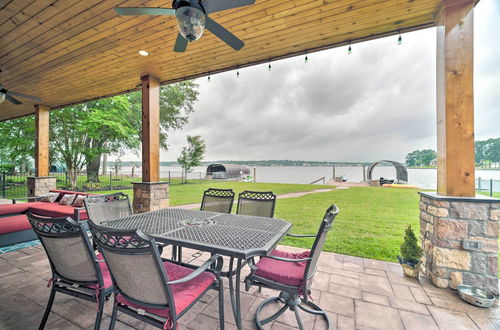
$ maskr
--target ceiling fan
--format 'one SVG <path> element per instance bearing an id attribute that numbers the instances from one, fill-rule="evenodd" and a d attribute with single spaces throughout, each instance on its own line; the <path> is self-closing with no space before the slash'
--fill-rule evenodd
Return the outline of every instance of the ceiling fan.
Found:
<path id="1" fill-rule="evenodd" d="M 177 23 L 179 31 L 174 48 L 174 52 L 183 52 L 187 49 L 187 44 L 200 38 L 206 28 L 207 29 L 234 49 L 239 50 L 245 45 L 242 41 L 226 29 L 210 18 L 207 15 L 216 12 L 254 4 L 256 0 L 174 0 L 172 4 L 172 8 L 131 7 L 124 7 L 114 8 L 119 15 L 175 15 L 177 19 Z"/>
<path id="2" fill-rule="evenodd" d="M 7 100 L 14 104 L 19 105 L 23 103 L 21 102 L 15 98 L 14 97 L 14 96 L 18 97 L 27 98 L 41 103 L 42 99 L 37 97 L 19 93 L 6 90 L 0 83 L 0 103 L 2 103 L 6 100 Z"/>

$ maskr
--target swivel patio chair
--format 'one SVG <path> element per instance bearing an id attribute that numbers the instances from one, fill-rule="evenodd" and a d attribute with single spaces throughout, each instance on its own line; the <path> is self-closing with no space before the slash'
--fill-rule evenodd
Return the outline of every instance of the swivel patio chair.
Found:
<path id="1" fill-rule="evenodd" d="M 49 218 L 36 216 L 28 211 L 27 216 L 32 227 L 40 240 L 48 258 L 52 272 L 52 276 L 48 284 L 51 288 L 49 300 L 39 328 L 43 329 L 49 316 L 54 300 L 56 292 L 62 293 L 95 302 L 98 306 L 94 329 L 99 329 L 103 312 L 104 302 L 113 292 L 112 281 L 106 264 L 100 255 L 96 255 L 93 249 L 83 223 L 77 222 L 69 218 Z"/>
<path id="2" fill-rule="evenodd" d="M 200 210 L 202 211 L 206 211 L 222 213 L 231 213 L 233 203 L 235 194 L 232 189 L 220 189 L 210 188 L 204 192 Z"/>
<path id="3" fill-rule="evenodd" d="M 294 312 L 300 330 L 304 329 L 299 310 L 316 315 L 321 315 L 325 320 L 329 329 L 331 329 L 330 321 L 327 315 L 320 307 L 309 300 L 309 296 L 311 292 L 311 286 L 316 268 L 317 262 L 325 242 L 328 231 L 331 229 L 334 220 L 339 211 L 335 205 L 331 205 L 327 210 L 319 228 L 317 235 L 288 235 L 296 237 L 316 237 L 311 250 L 300 253 L 290 253 L 276 249 L 271 252 L 269 256 L 261 258 L 256 264 L 252 258 L 248 262 L 252 272 L 245 279 L 246 290 L 248 291 L 251 285 L 255 286 L 274 289 L 280 291 L 279 296 L 270 298 L 264 301 L 258 306 L 255 317 L 255 322 L 258 329 L 262 329 L 262 326 L 276 319 L 288 309 Z M 277 312 L 263 320 L 260 319 L 260 314 L 264 307 L 275 302 L 280 302 L 284 304 Z"/>
<path id="4" fill-rule="evenodd" d="M 218 290 L 219 300 L 220 328 L 224 329 L 223 285 L 219 275 L 222 264 L 222 257 L 214 255 L 200 267 L 194 269 L 178 265 L 174 263 L 161 258 L 155 241 L 140 231 L 120 230 L 103 227 L 95 224 L 90 220 L 89 226 L 96 242 L 108 265 L 114 285 L 114 304 L 109 328 L 113 330 L 116 320 L 118 311 L 129 315 L 159 328 L 168 329 L 176 329 L 178 320 L 210 289 Z M 216 265 L 213 270 L 208 271 L 212 265 Z"/>
<path id="5" fill-rule="evenodd" d="M 102 222 L 125 217 L 132 215 L 133 213 L 128 196 L 129 195 L 120 192 L 106 195 L 88 196 L 84 201 L 84 205 L 86 210 L 88 219 L 92 220 L 94 223 L 99 224 Z"/>
<path id="6" fill-rule="evenodd" d="M 239 194 L 237 208 L 237 214 L 244 215 L 259 216 L 264 217 L 268 217 L 272 218 L 274 216 L 274 212 L 276 200 L 276 195 L 271 192 L 262 192 L 250 191 L 246 190 Z"/>

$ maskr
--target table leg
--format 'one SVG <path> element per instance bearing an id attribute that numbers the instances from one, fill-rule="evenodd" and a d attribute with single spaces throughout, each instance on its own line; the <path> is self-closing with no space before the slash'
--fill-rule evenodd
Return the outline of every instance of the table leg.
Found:
<path id="1" fill-rule="evenodd" d="M 240 330 L 242 329 L 241 304 L 240 295 L 240 283 L 242 264 L 242 260 L 237 258 L 237 264 L 235 274 L 233 271 L 234 258 L 230 258 L 229 268 L 228 275 L 229 288 L 229 292 L 233 313 L 237 328 Z M 233 283 L 233 276 L 235 279 L 235 283 Z"/>

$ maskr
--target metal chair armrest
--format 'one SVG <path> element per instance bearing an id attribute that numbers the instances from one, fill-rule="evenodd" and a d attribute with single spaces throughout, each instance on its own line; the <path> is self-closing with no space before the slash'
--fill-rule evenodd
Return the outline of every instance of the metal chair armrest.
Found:
<path id="1" fill-rule="evenodd" d="M 23 197 L 13 198 L 12 200 L 12 204 L 16 204 L 18 200 L 29 200 L 27 201 L 40 199 L 46 196 L 34 196 L 32 197 Z"/>
<path id="2" fill-rule="evenodd" d="M 182 278 L 177 280 L 169 281 L 166 283 L 169 285 L 177 284 L 187 282 L 197 277 L 207 270 L 209 267 L 220 259 L 222 260 L 222 256 L 215 254 L 208 260 L 202 265 L 188 275 Z M 219 269 L 222 265 L 222 262 L 219 266 Z"/>
<path id="3" fill-rule="evenodd" d="M 76 221 L 80 221 L 80 211 L 85 210 L 84 206 L 79 208 L 74 208 L 74 218 Z"/>
<path id="4" fill-rule="evenodd" d="M 292 234 L 289 233 L 285 235 L 289 237 L 306 238 L 310 238 L 314 237 L 314 238 L 318 236 L 314 235 L 300 234 Z"/>

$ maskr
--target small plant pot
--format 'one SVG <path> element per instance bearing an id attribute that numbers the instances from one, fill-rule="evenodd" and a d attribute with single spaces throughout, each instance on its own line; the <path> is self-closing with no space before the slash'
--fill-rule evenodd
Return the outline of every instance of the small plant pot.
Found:
<path id="1" fill-rule="evenodd" d="M 411 262 L 407 261 L 398 256 L 398 260 L 402 268 L 403 272 L 405 276 L 411 278 L 418 279 L 421 265 L 423 261 L 417 262 L 419 263 Z"/>

